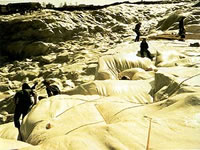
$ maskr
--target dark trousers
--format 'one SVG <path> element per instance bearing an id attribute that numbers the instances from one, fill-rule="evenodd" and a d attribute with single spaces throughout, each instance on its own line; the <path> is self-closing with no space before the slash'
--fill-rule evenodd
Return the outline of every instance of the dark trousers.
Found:
<path id="1" fill-rule="evenodd" d="M 179 35 L 181 38 L 185 38 L 185 29 L 184 28 L 180 28 L 179 31 Z"/>
<path id="2" fill-rule="evenodd" d="M 139 41 L 140 37 L 140 31 L 135 31 L 136 35 L 137 33 L 135 40 L 135 42 Z"/>
<path id="3" fill-rule="evenodd" d="M 14 121 L 15 127 L 19 129 L 20 127 L 20 120 L 19 120 L 22 114 L 22 119 L 26 116 L 29 110 L 29 106 L 28 108 L 23 108 L 17 105 L 16 106 L 14 116 Z"/>

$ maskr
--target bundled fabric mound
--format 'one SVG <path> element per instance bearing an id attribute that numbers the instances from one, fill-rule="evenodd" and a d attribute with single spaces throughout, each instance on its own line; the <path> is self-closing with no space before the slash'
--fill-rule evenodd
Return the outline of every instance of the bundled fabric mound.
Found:
<path id="1" fill-rule="evenodd" d="M 169 97 L 178 93 L 197 92 L 200 88 L 200 69 L 198 68 L 180 67 L 172 67 L 170 68 L 160 68 L 158 72 L 156 72 L 155 77 L 155 82 L 154 97 L 154 101 L 160 101 L 169 98 Z"/>
<path id="2" fill-rule="evenodd" d="M 148 81 L 139 80 L 137 81 L 125 81 L 119 80 L 121 81 L 111 80 L 108 80 L 104 81 L 95 81 L 81 85 L 74 89 L 66 92 L 65 94 L 72 95 L 78 94 L 83 95 L 91 95 L 110 96 L 117 96 L 126 99 L 131 102 L 138 103 L 149 103 L 153 102 L 152 98 L 149 94 L 152 87 L 151 86 Z"/>
<path id="3" fill-rule="evenodd" d="M 199 107 L 200 95 L 194 92 L 192 93 L 186 92 L 188 93 L 182 93 L 160 102 L 149 105 L 135 104 L 125 101 L 121 98 L 113 97 L 102 98 L 98 96 L 86 96 L 76 95 L 70 96 L 64 95 L 54 96 L 50 98 L 42 100 L 37 104 L 25 118 L 22 125 L 21 130 L 24 140 L 29 143 L 38 146 L 30 146 L 21 150 L 53 150 L 57 149 L 82 150 L 107 150 L 112 148 L 117 149 L 130 149 L 141 150 L 146 148 L 148 136 L 150 136 L 150 142 L 149 145 L 151 149 L 162 149 L 163 145 L 167 149 L 194 149 L 199 146 L 200 140 L 199 141 L 200 132 L 195 132 L 200 129 L 200 123 L 199 116 L 200 112 Z M 151 121 L 151 131 L 150 135 L 148 133 Z"/>
<path id="4" fill-rule="evenodd" d="M 49 138 L 53 135 L 55 136 L 66 133 L 77 125 L 77 126 L 81 126 L 81 125 L 86 123 L 97 122 L 103 118 L 97 116 L 99 115 L 94 105 L 88 106 L 85 104 L 88 101 L 100 98 L 99 96 L 80 96 L 82 95 L 72 97 L 65 95 L 62 96 L 58 95 L 60 96 L 55 96 L 48 99 L 42 100 L 37 104 L 25 118 L 21 128 L 21 132 L 23 136 L 23 140 L 25 138 L 28 143 L 37 144 L 44 140 Z M 55 127 L 56 130 L 52 130 L 53 127 L 55 122 L 53 121 L 55 121 L 59 124 L 59 132 Z M 39 132 L 42 134 L 38 134 L 40 135 L 34 134 Z M 46 132 L 44 136 L 42 133 Z M 66 117 L 65 114 L 69 114 Z"/>
<path id="5" fill-rule="evenodd" d="M 161 149 L 165 146 L 165 149 L 194 149 L 200 147 L 199 133 L 200 127 L 200 111 L 199 107 L 200 101 L 199 87 L 200 83 L 200 71 L 198 68 L 180 67 L 158 68 L 158 70 L 155 74 L 155 96 L 155 103 L 145 104 L 152 102 L 152 97 L 148 94 L 152 88 L 148 80 L 139 80 L 133 81 L 115 80 L 95 81 L 81 85 L 65 93 L 69 95 L 61 95 L 53 96 L 49 98 L 41 100 L 30 112 L 24 119 L 20 130 L 24 141 L 32 145 L 22 146 L 20 150 L 53 150 L 57 149 L 82 150 L 90 150 L 127 149 L 142 150 L 147 147 L 147 141 L 150 149 Z M 16 139 L 16 129 L 14 129 L 13 124 L 8 124 L 0 127 L 0 138 Z M 3 146 L 11 142 L 5 139 Z M 136 69 L 135 72 L 143 72 L 142 69 Z M 19 148 L 11 145 L 9 148 Z M 151 137 L 149 142 L 148 137 Z M 148 132 L 150 128 L 150 133 Z"/>
<path id="6" fill-rule="evenodd" d="M 152 63 L 150 59 L 146 58 L 137 57 L 135 54 L 136 53 L 125 53 L 127 54 L 114 55 L 104 56 L 99 58 L 98 64 L 97 71 L 95 75 L 95 79 L 98 80 L 105 80 L 110 79 L 114 80 L 119 79 L 119 73 L 125 70 L 133 68 L 141 68 L 145 70 L 153 70 L 155 67 Z"/>
<path id="7" fill-rule="evenodd" d="M 9 139 L 13 140 L 17 140 L 18 136 L 18 132 L 17 128 L 14 127 L 14 123 L 12 121 L 11 123 L 7 123 L 7 124 L 0 125 L 0 138 Z"/>
<path id="8" fill-rule="evenodd" d="M 153 79 L 154 77 L 154 71 L 145 71 L 144 69 L 138 68 L 130 68 L 132 69 L 128 69 L 123 71 L 119 73 L 119 79 L 123 79 L 121 78 L 124 77 L 124 76 L 129 78 L 131 80 L 140 80 Z"/>
<path id="9" fill-rule="evenodd" d="M 1 148 L 3 150 L 12 150 L 10 149 L 14 150 L 15 148 L 15 150 L 20 149 L 27 147 L 28 147 L 29 149 L 33 147 L 31 145 L 24 142 L 13 140 L 6 139 L 0 138 L 0 142 Z"/>
<path id="10" fill-rule="evenodd" d="M 168 50 L 170 51 L 165 51 L 161 53 L 157 51 L 156 62 L 156 66 L 159 67 L 168 67 L 181 66 L 185 66 L 192 65 L 194 63 L 191 58 L 188 57 L 176 51 Z"/>

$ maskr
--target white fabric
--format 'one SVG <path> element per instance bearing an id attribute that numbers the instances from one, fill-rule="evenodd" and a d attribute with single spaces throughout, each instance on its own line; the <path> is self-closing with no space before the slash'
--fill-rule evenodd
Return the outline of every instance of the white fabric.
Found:
<path id="1" fill-rule="evenodd" d="M 13 149 L 11 150 L 18 149 L 19 149 L 27 147 L 31 148 L 32 146 L 31 145 L 24 142 L 19 141 L 15 140 L 12 140 L 0 138 L 0 149 L 3 150 L 9 150 Z"/>
<path id="2" fill-rule="evenodd" d="M 135 55 L 135 53 L 125 53 L 127 54 L 113 55 L 104 56 L 100 58 L 99 58 L 97 70 L 95 75 L 95 79 L 98 80 L 104 80 L 111 79 L 115 80 L 119 78 L 119 73 L 125 70 L 133 68 L 141 68 L 145 70 L 153 69 L 155 68 L 150 59 L 146 58 L 142 58 Z"/>
<path id="3" fill-rule="evenodd" d="M 99 80 L 100 81 L 97 80 L 95 81 L 81 85 L 76 88 L 66 92 L 66 94 L 73 95 L 77 94 L 86 95 L 91 95 L 110 96 L 119 96 L 126 99 L 131 102 L 138 103 L 150 103 L 152 102 L 152 98 L 149 94 L 151 89 L 151 85 L 146 81 L 141 80 L 135 81 L 131 80 L 107 80 L 103 81 Z"/>
<path id="4" fill-rule="evenodd" d="M 15 129 L 14 122 L 11 122 L 6 124 L 0 125 L 0 138 L 8 139 L 17 140 L 18 134 L 18 130 L 16 127 Z"/>

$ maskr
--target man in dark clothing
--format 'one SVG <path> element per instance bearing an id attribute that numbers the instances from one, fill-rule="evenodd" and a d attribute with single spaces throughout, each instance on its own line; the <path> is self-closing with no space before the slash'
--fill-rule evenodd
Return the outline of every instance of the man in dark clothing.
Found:
<path id="1" fill-rule="evenodd" d="M 22 86 L 22 90 L 19 91 L 15 94 L 14 99 L 15 105 L 14 120 L 14 124 L 17 129 L 18 127 L 19 133 L 20 131 L 20 121 L 19 121 L 22 114 L 22 121 L 23 119 L 27 114 L 33 105 L 36 104 L 37 100 L 37 96 L 34 92 L 32 88 L 35 88 L 35 87 L 37 84 L 37 83 L 31 88 L 27 83 L 24 83 Z"/>
<path id="2" fill-rule="evenodd" d="M 179 22 L 179 35 L 181 38 L 181 39 L 185 38 L 185 34 L 184 21 L 185 17 L 182 17 L 180 21 Z"/>
<path id="3" fill-rule="evenodd" d="M 46 87 L 46 92 L 47 90 L 48 97 L 55 95 L 57 95 L 61 93 L 59 87 L 55 85 L 50 85 L 50 82 L 46 80 L 44 80 L 43 83 Z"/>
<path id="4" fill-rule="evenodd" d="M 137 23 L 134 30 L 137 35 L 136 34 L 135 42 L 139 41 L 141 33 L 140 35 L 140 31 L 141 23 L 139 21 L 138 25 Z"/>
<path id="5" fill-rule="evenodd" d="M 149 46 L 148 45 L 145 38 L 144 38 L 141 43 L 140 46 L 140 51 L 141 57 L 142 57 L 146 56 L 143 54 L 146 53 L 148 58 L 152 60 L 153 56 L 152 58 L 151 54 L 148 50 Z"/>

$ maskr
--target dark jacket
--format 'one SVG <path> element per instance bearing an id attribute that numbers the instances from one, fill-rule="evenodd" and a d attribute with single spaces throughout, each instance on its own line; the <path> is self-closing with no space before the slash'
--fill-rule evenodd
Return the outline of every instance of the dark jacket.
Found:
<path id="1" fill-rule="evenodd" d="M 59 87 L 55 85 L 48 85 L 50 86 L 46 86 L 46 92 L 47 90 L 48 97 L 55 95 L 57 95 L 61 93 Z"/>
<path id="2" fill-rule="evenodd" d="M 149 47 L 146 41 L 142 41 L 140 45 L 141 50 L 147 50 Z"/>
<path id="3" fill-rule="evenodd" d="M 137 25 L 136 23 L 135 30 L 133 31 L 138 32 L 139 32 L 141 26 L 142 25 L 138 23 Z"/>
<path id="4" fill-rule="evenodd" d="M 22 115 L 22 119 L 26 116 L 30 109 L 33 105 L 35 103 L 35 99 L 34 99 L 36 95 L 33 91 L 32 89 L 24 89 L 22 90 L 17 92 L 14 97 L 15 106 L 14 121 L 15 127 L 19 128 L 20 126 L 20 122 L 19 120 L 21 115 Z"/>

